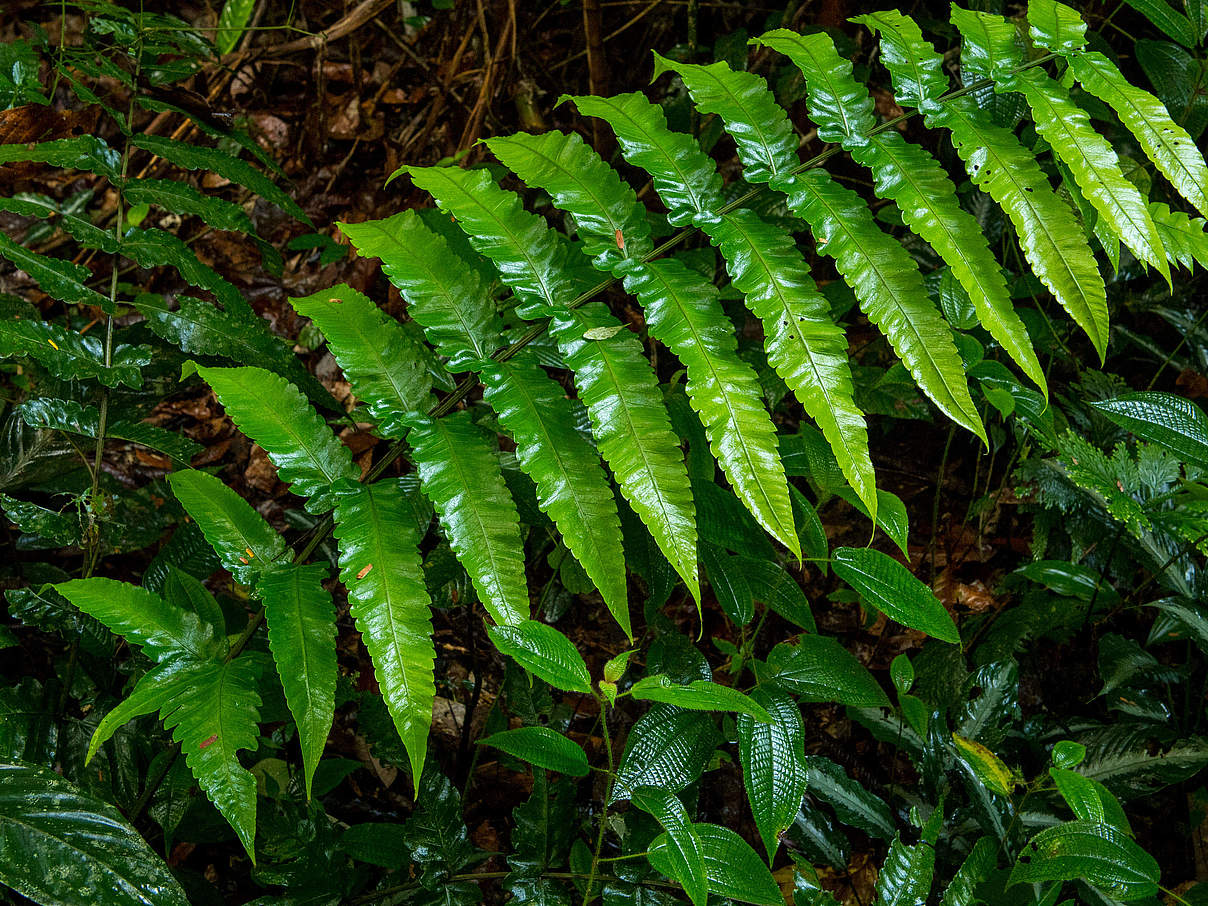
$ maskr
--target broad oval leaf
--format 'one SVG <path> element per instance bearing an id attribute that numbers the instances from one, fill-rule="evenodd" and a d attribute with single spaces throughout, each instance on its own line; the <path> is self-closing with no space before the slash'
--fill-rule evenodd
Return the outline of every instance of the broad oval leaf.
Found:
<path id="1" fill-rule="evenodd" d="M 799 810 L 807 785 L 807 772 L 804 757 L 804 725 L 798 704 L 786 693 L 760 686 L 752 691 L 751 697 L 772 716 L 769 722 L 756 721 L 751 715 L 740 714 L 737 719 L 740 759 L 747 798 L 770 864 L 778 848 L 780 835 L 791 825 Z"/>
<path id="2" fill-rule="evenodd" d="M 672 793 L 657 787 L 643 786 L 634 791 L 631 798 L 635 805 L 654 816 L 666 831 L 662 838 L 665 844 L 656 855 L 653 850 L 647 855 L 652 865 L 681 884 L 695 906 L 704 906 L 709 892 L 709 884 L 701 842 L 682 802 Z"/>
<path id="3" fill-rule="evenodd" d="M 1208 469 L 1208 418 L 1194 402 L 1183 397 L 1163 392 L 1148 391 L 1125 394 L 1112 399 L 1091 402 L 1092 406 L 1115 424 L 1145 440 L 1169 449 L 1183 460 Z"/>
<path id="4" fill-rule="evenodd" d="M 883 553 L 872 549 L 843 547 L 835 550 L 830 563 L 838 576 L 854 588 L 866 602 L 901 624 L 924 632 L 943 641 L 960 644 L 959 632 L 947 611 L 930 590 L 897 561 Z"/>
<path id="5" fill-rule="evenodd" d="M 478 744 L 490 746 L 538 767 L 575 777 L 585 777 L 590 770 L 586 755 L 580 746 L 562 734 L 548 727 L 540 726 L 529 726 L 499 732 L 478 740 Z"/>
<path id="6" fill-rule="evenodd" d="M 590 675 L 582 657 L 568 638 L 554 627 L 532 620 L 525 620 L 516 624 L 489 627 L 488 632 L 492 641 L 500 652 L 515 659 L 518 664 L 556 688 L 569 692 L 592 693 Z"/>
<path id="7" fill-rule="evenodd" d="M 697 780 L 721 740 L 710 715 L 657 703 L 630 728 L 626 746 L 614 779 L 610 803 L 628 799 L 634 789 L 643 786 L 655 786 L 674 792 Z"/>
<path id="8" fill-rule="evenodd" d="M 1157 861 L 1121 831 L 1105 823 L 1080 819 L 1045 829 L 1031 838 L 1020 855 L 1010 875 L 1009 884 L 1036 883 L 1047 881 L 1082 879 L 1119 900 L 1127 901 L 1157 895 L 1160 872 Z"/>
<path id="9" fill-rule="evenodd" d="M 773 719 L 760 704 L 738 690 L 706 680 L 697 680 L 684 685 L 676 683 L 663 673 L 641 679 L 631 687 L 630 693 L 634 699 L 660 702 L 691 710 L 731 711 L 750 716 L 761 722 L 769 722 Z"/>
<path id="10" fill-rule="evenodd" d="M 776 646 L 769 654 L 765 665 L 758 669 L 761 681 L 771 682 L 802 697 L 804 701 L 823 702 L 836 702 L 858 708 L 889 707 L 889 701 L 884 691 L 861 662 L 834 638 L 816 635 L 805 635 L 795 644 L 782 643 Z"/>
<path id="11" fill-rule="evenodd" d="M 732 830 L 715 824 L 695 823 L 692 827 L 697 836 L 704 860 L 710 893 L 736 901 L 764 906 L 782 906 L 784 898 L 774 877 L 749 844 Z M 650 846 L 650 862 L 657 869 L 670 877 L 672 865 L 668 848 L 671 843 L 669 835 L 665 833 L 656 838 Z"/>

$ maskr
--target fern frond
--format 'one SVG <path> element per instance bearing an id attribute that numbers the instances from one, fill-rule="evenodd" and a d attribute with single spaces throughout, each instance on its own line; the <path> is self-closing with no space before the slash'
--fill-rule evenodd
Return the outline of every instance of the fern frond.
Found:
<path id="1" fill-rule="evenodd" d="M 713 220 L 701 219 L 700 226 L 722 253 L 735 287 L 745 294 L 746 304 L 763 323 L 768 360 L 824 434 L 849 483 L 875 517 L 877 502 L 875 480 L 863 414 L 855 402 L 845 335 L 832 319 L 828 302 L 818 290 L 792 237 L 752 212 L 740 210 Z"/>
<path id="2" fill-rule="evenodd" d="M 1180 264 L 1190 270 L 1195 262 L 1208 269 L 1208 234 L 1205 230 L 1206 222 L 1204 218 L 1193 218 L 1183 212 L 1171 211 L 1167 205 L 1160 203 L 1151 203 L 1149 207 L 1151 215 L 1160 234 L 1169 259 L 1172 264 Z"/>
<path id="3" fill-rule="evenodd" d="M 574 427 L 574 411 L 562 388 L 536 364 L 521 357 L 485 367 L 482 373 L 486 400 L 496 412 L 501 424 L 517 442 L 516 454 L 523 469 L 536 482 L 539 505 L 554 521 L 565 542 L 601 594 L 607 607 L 628 636 L 631 630 L 627 598 L 625 565 L 619 519 L 607 477 L 600 465 L 598 454 Z"/>
<path id="4" fill-rule="evenodd" d="M 323 564 L 278 563 L 269 566 L 260 576 L 256 590 L 264 606 L 269 645 L 289 708 L 297 726 L 304 767 L 305 788 L 310 799 L 313 776 L 326 744 L 334 716 L 337 673 L 335 612 L 330 594 L 321 587 L 329 569 Z"/>
<path id="5" fill-rule="evenodd" d="M 181 240 L 171 233 L 155 228 L 131 228 L 125 233 L 120 248 L 121 253 L 143 267 L 150 268 L 167 265 L 175 268 L 183 279 L 191 285 L 208 290 L 221 302 L 226 312 L 249 319 L 256 316 L 247 301 L 235 286 L 197 258 L 196 254 Z"/>
<path id="6" fill-rule="evenodd" d="M 151 362 L 151 347 L 119 344 L 112 351 L 109 365 L 105 363 L 104 347 L 101 340 L 41 320 L 23 319 L 0 320 L 0 358 L 21 356 L 35 359 L 57 377 L 66 381 L 95 380 L 111 388 L 121 384 L 136 388 L 142 385 L 141 367 Z"/>
<path id="7" fill-rule="evenodd" d="M 308 512 L 321 513 L 331 509 L 339 493 L 360 479 L 360 471 L 353 463 L 350 451 L 332 433 L 324 421 L 310 406 L 297 388 L 279 376 L 255 366 L 224 368 L 197 366 L 196 370 L 210 385 L 219 401 L 240 430 L 263 448 L 278 470 L 280 480 L 290 484 L 292 492 L 307 499 L 305 505 Z"/>
<path id="8" fill-rule="evenodd" d="M 453 372 L 480 367 L 502 343 L 503 325 L 493 306 L 488 287 L 477 271 L 466 266 L 445 240 L 427 227 L 415 211 L 408 210 L 382 220 L 337 224 L 363 257 L 379 257 L 387 277 L 408 302 L 408 313 L 423 327 L 430 342 L 449 360 L 448 369 Z"/>
<path id="9" fill-rule="evenodd" d="M 108 298 L 85 285 L 93 276 L 87 268 L 66 260 L 43 255 L 26 248 L 13 240 L 0 230 L 0 255 L 34 279 L 42 290 L 62 302 L 97 307 L 108 313 L 112 313 L 113 306 Z"/>
<path id="10" fill-rule="evenodd" d="M 1008 129 L 996 126 L 971 98 L 940 99 L 949 86 L 942 74 L 942 57 L 929 45 L 915 21 L 892 10 L 856 18 L 881 34 L 881 58 L 889 70 L 898 102 L 921 109 L 929 126 L 949 129 L 954 145 L 975 185 L 990 195 L 1012 220 L 1021 248 L 1032 269 L 1091 340 L 1102 359 L 1106 352 L 1108 317 L 1105 286 L 1091 250 L 1070 205 L 1053 191 L 1048 178 L 1033 156 Z"/>
<path id="11" fill-rule="evenodd" d="M 433 382 L 425 366 L 418 342 L 406 334 L 398 322 L 385 314 L 367 297 L 344 283 L 301 298 L 290 298 L 289 302 L 298 313 L 311 319 L 323 334 L 333 355 L 343 371 L 357 397 L 362 400 L 378 425 L 378 431 L 383 437 L 401 439 L 407 431 L 406 415 L 426 409 Z"/>
<path id="12" fill-rule="evenodd" d="M 206 195 L 186 183 L 169 179 L 129 178 L 123 184 L 123 198 L 128 204 L 135 205 L 141 204 L 154 205 L 179 215 L 198 217 L 211 228 L 218 230 L 255 234 L 255 229 L 247 213 L 238 205 L 215 196 Z"/>
<path id="13" fill-rule="evenodd" d="M 157 712 L 167 705 L 175 691 L 172 680 L 183 664 L 178 661 L 169 661 L 152 668 L 139 679 L 131 693 L 105 714 L 96 727 L 91 737 L 85 758 L 85 764 L 89 763 L 101 746 L 111 738 L 116 731 L 130 721 L 142 716 Z"/>
<path id="14" fill-rule="evenodd" d="M 98 136 L 85 135 L 68 138 L 64 138 L 34 144 L 18 143 L 0 145 L 0 164 L 16 162 L 33 162 L 46 163 L 56 167 L 83 170 L 102 176 L 114 183 L 121 180 L 121 155 Z"/>
<path id="15" fill-rule="evenodd" d="M 503 479 L 497 454 L 488 444 L 485 433 L 474 424 L 468 412 L 461 411 L 437 419 L 415 416 L 408 439 L 424 493 L 433 502 L 454 552 L 469 574 L 483 604 L 496 624 L 513 624 L 528 618 L 530 607 L 525 576 L 524 555 L 517 510 Z"/>
<path id="16" fill-rule="evenodd" d="M 1067 164 L 1083 194 L 1119 239 L 1141 260 L 1156 268 L 1170 282 L 1169 266 L 1145 202 L 1136 187 L 1123 175 L 1118 157 L 1105 138 L 1092 128 L 1088 114 L 1071 101 L 1067 90 L 1039 69 L 1017 70 L 1024 58 L 1017 46 L 1014 25 L 996 16 L 952 7 L 952 20 L 963 36 L 962 63 L 967 47 L 971 64 L 994 78 L 996 91 L 1016 91 L 1022 94 L 1032 113 L 1038 134 L 1050 143 L 1055 154 Z"/>
<path id="17" fill-rule="evenodd" d="M 424 762 L 435 694 L 434 674 L 435 651 L 433 646 L 429 596 L 426 587 L 414 520 L 409 513 L 405 495 L 397 482 L 381 481 L 344 495 L 336 505 L 334 533 L 340 550 L 340 580 L 347 590 L 351 615 L 370 655 L 384 700 L 406 750 L 416 791 Z"/>
<path id="18" fill-rule="evenodd" d="M 18 407 L 22 420 L 29 426 L 78 434 L 96 439 L 100 431 L 100 414 L 96 406 L 85 406 L 73 400 L 65 400 L 48 397 L 27 400 Z M 143 422 L 115 419 L 106 423 L 105 438 L 124 440 L 163 452 L 186 467 L 192 458 L 203 450 L 200 445 L 172 431 Z"/>
<path id="19" fill-rule="evenodd" d="M 49 220 L 85 247 L 99 249 L 110 254 L 118 249 L 120 242 L 111 231 L 97 226 L 89 220 L 63 210 L 59 204 L 47 196 L 24 192 L 18 197 L 0 197 L 0 209 L 20 216 Z"/>
<path id="20" fill-rule="evenodd" d="M 869 320 L 883 332 L 920 387 L 948 417 L 985 441 L 987 437 L 969 393 L 962 362 L 950 329 L 928 297 L 920 273 L 908 253 L 877 226 L 867 205 L 854 192 L 842 187 L 823 171 L 814 169 L 783 181 L 779 188 L 787 193 L 789 206 L 809 223 L 819 243 L 819 251 L 833 258 L 840 273 L 851 286 Z"/>
<path id="21" fill-rule="evenodd" d="M 554 319 L 550 329 L 574 375 L 580 398 L 588 410 L 597 444 L 625 495 L 673 567 L 699 603 L 699 583 L 696 556 L 697 537 L 694 507 L 687 471 L 654 375 L 639 343 L 602 304 L 593 303 Z"/>
<path id="22" fill-rule="evenodd" d="M 851 62 L 840 57 L 831 39 L 825 34 L 800 35 L 780 28 L 762 36 L 757 41 L 788 56 L 806 79 L 809 109 L 823 139 L 839 142 L 873 174 L 876 195 L 894 201 L 908 227 L 934 248 L 972 299 L 981 323 L 1038 386 L 1048 395 L 1044 375 L 1023 323 L 1013 309 L 1005 279 L 975 219 L 960 207 L 955 188 L 937 160 L 924 150 L 891 131 L 868 135 L 876 115 L 869 92 L 854 79 Z"/>
<path id="23" fill-rule="evenodd" d="M 130 643 L 140 646 L 149 658 L 160 663 L 181 658 L 203 661 L 213 657 L 220 647 L 212 626 L 202 622 L 194 612 L 171 606 L 155 593 L 128 583 L 101 577 L 90 577 L 55 584 L 55 589 L 81 611 L 97 619 L 113 632 L 122 636 Z"/>

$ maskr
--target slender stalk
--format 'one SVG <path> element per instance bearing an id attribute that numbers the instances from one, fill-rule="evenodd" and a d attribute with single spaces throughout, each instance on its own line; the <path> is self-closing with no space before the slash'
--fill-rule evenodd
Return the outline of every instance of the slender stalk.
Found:
<path id="1" fill-rule="evenodd" d="M 605 803 L 598 819 L 598 831 L 590 870 L 581 906 L 586 906 L 590 902 L 593 887 L 597 878 L 603 843 L 607 825 L 608 806 L 615 780 L 614 769 L 614 758 L 607 718 L 607 703 L 601 695 L 595 695 L 600 708 L 602 734 L 605 745 L 609 777 L 606 788 Z"/>

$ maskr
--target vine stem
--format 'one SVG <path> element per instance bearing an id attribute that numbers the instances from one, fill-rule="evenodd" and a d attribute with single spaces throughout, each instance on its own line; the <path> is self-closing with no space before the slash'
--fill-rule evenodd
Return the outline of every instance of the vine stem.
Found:
<path id="1" fill-rule="evenodd" d="M 597 877 L 603 843 L 607 825 L 606 820 L 615 780 L 614 767 L 614 758 L 607 718 L 608 705 L 604 697 L 593 692 L 599 706 L 602 732 L 608 765 L 608 780 L 605 797 L 605 803 L 598 819 L 598 831 L 590 870 L 581 906 L 586 906 L 590 902 L 593 888 Z"/>

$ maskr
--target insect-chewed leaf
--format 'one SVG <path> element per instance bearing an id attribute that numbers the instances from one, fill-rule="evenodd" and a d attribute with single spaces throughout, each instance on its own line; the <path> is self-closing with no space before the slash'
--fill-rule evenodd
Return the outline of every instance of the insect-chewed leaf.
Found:
<path id="1" fill-rule="evenodd" d="M 834 551 L 831 562 L 836 574 L 854 588 L 866 602 L 898 622 L 926 633 L 938 639 L 956 644 L 960 643 L 959 632 L 947 611 L 930 590 L 901 564 L 887 555 L 873 549 L 844 547 Z"/>
<path id="2" fill-rule="evenodd" d="M 277 468 L 280 479 L 290 485 L 293 492 L 306 499 L 307 512 L 320 513 L 331 509 L 340 493 L 359 480 L 360 472 L 353 462 L 350 451 L 336 437 L 295 386 L 273 373 L 254 366 L 223 368 L 197 366 L 196 370 L 205 379 L 240 430 L 263 448 Z"/>
<path id="3" fill-rule="evenodd" d="M 582 657 L 571 641 L 554 627 L 534 620 L 525 620 L 516 624 L 490 627 L 488 631 L 492 641 L 500 652 L 511 657 L 522 667 L 556 688 L 566 691 L 591 694 L 590 674 Z"/>
<path id="4" fill-rule="evenodd" d="M 884 707 L 890 704 L 884 691 L 864 666 L 834 638 L 816 635 L 805 635 L 796 644 L 780 643 L 769 653 L 766 664 L 756 666 L 761 682 L 767 681 L 796 694 L 806 701 L 837 702 L 854 707 Z"/>
<path id="5" fill-rule="evenodd" d="M 708 714 L 690 711 L 666 704 L 656 704 L 632 726 L 614 781 L 610 803 L 628 799 L 635 788 L 649 785 L 676 792 L 697 780 L 721 740 L 712 718 Z"/>
<path id="6" fill-rule="evenodd" d="M 0 321 L 0 357 L 27 356 L 36 360 L 57 377 L 64 380 L 97 380 L 109 388 L 122 384 L 136 388 L 142 385 L 141 367 L 151 362 L 151 349 L 145 346 L 118 345 L 112 352 L 110 365 L 105 364 L 103 343 L 99 338 L 88 336 L 39 320 L 11 319 Z"/>
<path id="7" fill-rule="evenodd" d="M 378 423 L 378 431 L 385 437 L 400 438 L 407 432 L 407 415 L 424 409 L 433 384 L 416 341 L 406 334 L 399 322 L 383 313 L 368 297 L 344 283 L 302 298 L 290 298 L 290 303 L 298 313 L 311 319 L 324 335 L 330 350 L 351 384 L 355 395 L 365 402 L 369 412 Z"/>
<path id="8" fill-rule="evenodd" d="M 777 448 L 775 427 L 762 401 L 761 387 L 754 369 L 738 356 L 733 326 L 720 305 L 715 286 L 674 258 L 632 267 L 624 278 L 625 287 L 642 302 L 651 334 L 667 345 L 687 368 L 687 395 L 704 424 L 711 448 L 738 497 L 768 532 L 800 558 L 786 478 Z"/>
<path id="9" fill-rule="evenodd" d="M 350 610 L 373 663 L 375 675 L 390 714 L 407 751 L 414 788 L 418 789 L 424 763 L 435 692 L 433 669 L 435 658 L 428 591 L 425 584 L 414 519 L 410 515 L 405 495 L 398 482 L 380 481 L 343 496 L 336 506 L 334 533 L 340 549 L 340 579 L 348 591 Z"/>
<path id="10" fill-rule="evenodd" d="M 104 177 L 112 182 L 118 182 L 121 177 L 121 154 L 98 136 L 84 135 L 33 144 L 17 143 L 0 145 L 0 164 L 15 162 L 39 162 L 58 167 L 85 170 Z"/>
<path id="11" fill-rule="evenodd" d="M 252 191 L 296 218 L 313 227 L 313 222 L 289 195 L 273 183 L 271 179 L 245 161 L 216 149 L 202 147 L 165 137 L 146 134 L 134 134 L 131 139 L 132 144 L 177 166 L 191 170 L 209 170 Z"/>
<path id="12" fill-rule="evenodd" d="M 524 554 L 517 509 L 503 478 L 499 460 L 485 433 L 474 424 L 468 412 L 460 411 L 440 418 L 414 417 L 408 439 L 424 493 L 433 502 L 454 552 L 467 570 L 485 608 L 498 624 L 513 624 L 527 619 L 530 609 L 524 566 Z"/>
<path id="13" fill-rule="evenodd" d="M 602 304 L 594 303 L 556 318 L 550 327 L 569 368 L 573 370 L 581 401 L 587 406 L 599 450 L 608 463 L 624 494 L 666 557 L 686 583 L 695 600 L 699 601 L 699 579 L 697 574 L 695 513 L 686 467 L 652 368 L 637 340 L 629 332 L 604 340 L 587 340 L 584 335 L 590 328 L 612 326 L 618 323 Z"/>
<path id="14" fill-rule="evenodd" d="M 1157 895 L 1160 872 L 1157 861 L 1124 833 L 1108 824 L 1080 819 L 1042 830 L 1029 840 L 1011 872 L 1008 884 L 1037 883 L 1046 881 L 1082 879 L 1117 899 L 1126 901 Z"/>
<path id="15" fill-rule="evenodd" d="M 191 285 L 208 290 L 222 303 L 224 310 L 230 314 L 247 318 L 254 316 L 253 310 L 236 287 L 199 259 L 194 251 L 175 235 L 156 228 L 130 228 L 123 238 L 120 252 L 143 267 L 172 266 L 177 270 L 183 279 Z"/>
<path id="16" fill-rule="evenodd" d="M 174 494 L 199 528 L 225 568 L 240 582 L 246 585 L 253 585 L 262 571 L 285 552 L 284 541 L 252 506 L 219 479 L 202 471 L 189 470 L 172 473 L 168 479 Z"/>
<path id="17" fill-rule="evenodd" d="M 563 96 L 562 100 L 572 100 L 581 114 L 603 119 L 615 132 L 625 158 L 628 162 L 645 170 L 651 175 L 655 189 L 668 209 L 668 220 L 675 226 L 682 226 L 690 222 L 696 214 L 713 210 L 722 204 L 721 179 L 714 163 L 692 136 L 670 131 L 662 107 L 649 101 L 640 91 L 606 98 L 587 96 Z"/>
<path id="18" fill-rule="evenodd" d="M 35 902 L 46 904 L 89 902 L 101 906 L 186 906 L 188 899 L 170 869 L 112 804 L 85 794 L 51 769 L 6 761 L 0 763 L 0 835 L 5 841 L 5 857 L 0 864 L 0 883 Z"/>
<path id="19" fill-rule="evenodd" d="M 779 845 L 779 837 L 792 823 L 800 807 L 807 786 L 807 773 L 804 758 L 804 725 L 799 707 L 791 697 L 783 692 L 761 686 L 751 691 L 751 697 L 765 709 L 772 719 L 767 722 L 756 721 L 751 715 L 740 714 L 737 719 L 740 758 L 747 797 L 759 833 L 771 864 Z"/>
<path id="20" fill-rule="evenodd" d="M 270 566 L 261 574 L 256 589 L 264 605 L 269 644 L 286 699 L 298 730 L 303 759 L 306 791 L 310 799 L 313 778 L 327 741 L 334 717 L 337 671 L 335 613 L 330 594 L 321 585 L 328 572 L 324 564 L 299 565 L 283 563 Z"/>
<path id="21" fill-rule="evenodd" d="M 728 711 L 750 716 L 758 721 L 766 723 L 772 720 L 771 715 L 757 702 L 738 690 L 706 680 L 697 680 L 684 685 L 674 682 L 663 673 L 641 679 L 632 686 L 630 692 L 634 699 L 660 702 L 691 710 L 705 710 Z"/>
<path id="22" fill-rule="evenodd" d="M 812 170 L 786 180 L 780 186 L 788 195 L 789 207 L 806 219 L 819 242 L 819 250 L 834 259 L 837 267 L 855 293 L 865 314 L 885 335 L 920 387 L 950 418 L 986 442 L 985 430 L 970 396 L 962 362 L 950 329 L 928 297 L 918 268 L 903 247 L 878 228 L 867 205 L 852 191 L 840 186 L 821 170 Z"/>
<path id="23" fill-rule="evenodd" d="M 211 228 L 219 230 L 254 234 L 255 230 L 250 218 L 239 205 L 211 195 L 205 195 L 187 183 L 168 179 L 130 178 L 124 184 L 123 190 L 124 200 L 131 205 L 143 204 L 154 205 L 179 215 L 197 216 Z"/>
<path id="24" fill-rule="evenodd" d="M 108 313 L 112 312 L 113 306 L 108 298 L 85 285 L 92 275 L 88 269 L 67 260 L 46 256 L 28 249 L 11 239 L 7 234 L 0 232 L 0 255 L 33 278 L 46 293 L 66 303 L 97 307 Z"/>
<path id="25" fill-rule="evenodd" d="M 792 237 L 749 211 L 740 210 L 714 219 L 703 219 L 700 226 L 722 253 L 735 286 L 745 295 L 747 305 L 763 323 L 768 360 L 822 430 L 847 480 L 872 512 L 876 512 L 875 476 L 868 449 L 867 432 L 862 412 L 855 402 L 845 334 L 832 320 L 828 301 L 818 290 Z"/>
<path id="26" fill-rule="evenodd" d="M 478 740 L 478 744 L 494 747 L 508 754 L 542 768 L 577 777 L 586 777 L 590 770 L 586 755 L 580 746 L 562 734 L 548 727 L 540 726 L 529 726 L 499 732 Z"/>
<path id="27" fill-rule="evenodd" d="M 385 219 L 355 223 L 340 223 L 339 227 L 363 257 L 379 257 L 387 277 L 409 303 L 408 312 L 424 329 L 428 338 L 449 360 L 448 366 L 451 371 L 480 367 L 502 343 L 502 323 L 496 312 L 485 281 L 476 269 L 469 267 L 441 236 L 429 229 L 415 211 L 407 210 Z"/>
<path id="28" fill-rule="evenodd" d="M 100 427 L 99 410 L 94 406 L 85 406 L 75 401 L 41 397 L 27 400 L 18 408 L 23 421 L 29 426 L 68 432 L 96 438 Z M 178 462 L 185 465 L 203 449 L 200 445 L 172 431 L 144 422 L 133 422 L 116 418 L 106 425 L 106 437 L 133 442 L 165 453 Z"/>
<path id="29" fill-rule="evenodd" d="M 1125 394 L 1111 399 L 1092 402 L 1092 406 L 1112 422 L 1143 439 L 1169 449 L 1183 460 L 1208 469 L 1208 418 L 1194 402 L 1178 395 L 1161 392 L 1147 391 Z"/>
<path id="30" fill-rule="evenodd" d="M 654 816 L 666 831 L 662 838 L 664 845 L 657 853 L 652 849 L 649 856 L 652 865 L 681 884 L 695 906 L 704 906 L 709 892 L 709 884 L 701 842 L 682 802 L 672 793 L 654 786 L 644 786 L 634 790 L 631 799 L 635 805 Z"/>
<path id="31" fill-rule="evenodd" d="M 495 409 L 501 425 L 516 439 L 516 453 L 521 466 L 536 483 L 538 504 L 554 521 L 568 547 L 600 591 L 606 605 L 628 636 L 631 632 L 620 524 L 615 502 L 597 452 L 574 427 L 574 411 L 561 386 L 534 363 L 521 357 L 502 363 L 490 363 L 482 372 L 486 401 Z"/>
<path id="32" fill-rule="evenodd" d="M 95 618 L 131 643 L 140 646 L 148 657 L 161 663 L 179 658 L 206 661 L 217 653 L 219 644 L 212 627 L 202 622 L 194 612 L 171 606 L 158 595 L 132 584 L 100 577 L 59 582 L 53 587 L 78 609 Z"/>

